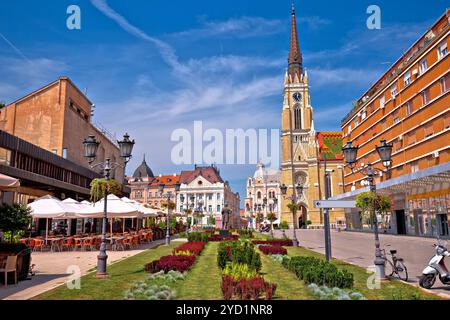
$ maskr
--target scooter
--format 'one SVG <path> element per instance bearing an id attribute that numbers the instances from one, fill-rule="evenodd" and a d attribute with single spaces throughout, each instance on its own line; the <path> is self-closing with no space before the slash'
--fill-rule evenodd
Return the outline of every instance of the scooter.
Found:
<path id="1" fill-rule="evenodd" d="M 434 245 L 436 252 L 435 256 L 433 256 L 429 262 L 427 267 L 423 270 L 423 274 L 420 279 L 419 284 L 422 288 L 430 289 L 434 284 L 438 275 L 440 280 L 444 285 L 450 285 L 450 273 L 445 265 L 444 261 L 445 257 L 449 257 L 450 253 L 447 248 L 444 244 L 439 243 L 438 245 Z"/>

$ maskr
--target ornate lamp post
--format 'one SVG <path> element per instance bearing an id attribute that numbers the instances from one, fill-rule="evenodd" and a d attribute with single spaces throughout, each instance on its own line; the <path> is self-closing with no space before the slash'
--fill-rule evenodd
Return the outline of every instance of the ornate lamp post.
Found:
<path id="1" fill-rule="evenodd" d="M 83 141 L 84 149 L 84 155 L 88 160 L 89 165 L 92 169 L 96 167 L 100 167 L 106 180 L 110 180 L 110 172 L 118 167 L 122 167 L 125 170 L 126 165 L 132 157 L 132 152 L 135 142 L 134 140 L 130 140 L 129 134 L 125 134 L 122 140 L 116 142 L 119 144 L 120 154 L 124 161 L 124 165 L 116 162 L 112 162 L 108 157 L 104 162 L 100 162 L 96 164 L 93 164 L 96 158 L 98 149 L 100 142 L 96 140 L 95 136 L 91 135 Z M 97 264 L 97 277 L 107 277 L 107 264 L 106 243 L 107 208 L 107 200 L 108 192 L 105 188 L 104 199 L 104 213 L 102 223 L 102 237 Z"/>
<path id="2" fill-rule="evenodd" d="M 293 194 L 288 198 L 291 200 L 291 204 L 293 205 L 297 205 L 298 203 L 298 196 L 303 194 L 303 186 L 299 184 L 297 184 L 294 189 L 294 190 Z M 293 246 L 298 246 L 298 241 L 296 235 L 296 218 L 297 220 L 296 213 L 296 209 L 295 211 L 293 207 L 292 211 L 293 217 L 293 235 L 292 239 L 293 243 Z M 286 196 L 288 187 L 284 184 L 280 186 L 280 188 L 281 192 L 284 197 Z"/>
<path id="3" fill-rule="evenodd" d="M 161 198 L 166 198 L 167 200 L 167 204 L 166 225 L 166 234 L 165 243 L 166 245 L 170 245 L 170 212 L 171 202 L 172 192 L 168 191 L 165 195 L 164 192 L 165 184 L 161 183 L 158 185 L 160 196 L 161 194 Z M 174 189 L 175 193 L 174 197 L 176 200 L 177 194 L 177 192 L 179 192 L 181 184 L 178 182 L 174 184 Z"/>
<path id="4" fill-rule="evenodd" d="M 357 163 L 357 154 L 359 147 L 357 146 L 353 146 L 351 141 L 348 141 L 342 149 L 346 163 L 348 164 L 352 172 L 360 172 L 367 176 L 367 180 L 369 183 L 370 191 L 376 194 L 376 186 L 374 182 L 374 176 L 376 175 L 389 174 L 392 163 L 392 151 L 393 145 L 387 143 L 383 138 L 380 142 L 380 146 L 376 146 L 376 150 L 385 169 L 374 168 L 370 162 L 365 166 L 355 171 L 355 167 Z M 380 244 L 377 218 L 376 213 L 375 204 L 373 204 L 371 215 L 374 222 L 375 250 L 375 259 L 374 263 L 376 268 L 376 274 L 378 279 L 385 279 L 385 262 L 382 258 Z"/>

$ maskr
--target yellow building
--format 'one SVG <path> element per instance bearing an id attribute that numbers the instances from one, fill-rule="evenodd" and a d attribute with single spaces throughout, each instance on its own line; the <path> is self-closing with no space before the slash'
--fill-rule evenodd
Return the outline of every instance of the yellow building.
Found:
<path id="1" fill-rule="evenodd" d="M 309 91 L 309 82 L 307 73 L 303 68 L 303 63 L 297 33 L 295 11 L 293 7 L 292 14 L 290 48 L 287 70 L 284 83 L 284 100 L 282 114 L 281 151 L 282 155 L 281 172 L 281 185 L 287 186 L 287 194 L 281 198 L 281 219 L 293 225 L 293 216 L 288 206 L 291 201 L 291 197 L 295 191 L 295 186 L 300 185 L 304 190 L 296 196 L 297 203 L 301 206 L 297 214 L 296 227 L 309 221 L 315 226 L 323 226 L 323 218 L 321 210 L 313 208 L 313 201 L 324 198 L 325 169 L 330 175 L 329 183 L 331 196 L 342 193 L 342 158 L 341 154 L 342 142 L 342 132 L 316 132 L 314 127 L 313 112 Z M 337 218 L 345 219 L 344 211 L 340 209 L 330 210 L 330 222 L 334 224 Z"/>

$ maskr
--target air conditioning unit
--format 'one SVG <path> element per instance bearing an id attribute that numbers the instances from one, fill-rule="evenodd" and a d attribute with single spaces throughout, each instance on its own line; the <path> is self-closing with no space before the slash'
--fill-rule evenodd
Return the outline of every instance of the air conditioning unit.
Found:
<path id="1" fill-rule="evenodd" d="M 437 151 L 433 153 L 432 156 L 434 158 L 438 158 L 439 156 L 439 151 Z"/>
<path id="2" fill-rule="evenodd" d="M 398 137 L 398 140 L 402 140 L 403 139 L 403 135 L 401 133 Z"/>
<path id="3" fill-rule="evenodd" d="M 412 75 L 418 75 L 418 69 L 414 69 L 412 72 Z"/>

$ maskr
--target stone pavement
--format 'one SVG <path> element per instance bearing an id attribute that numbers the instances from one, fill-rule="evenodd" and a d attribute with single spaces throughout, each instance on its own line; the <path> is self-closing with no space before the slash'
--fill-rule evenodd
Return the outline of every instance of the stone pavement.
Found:
<path id="1" fill-rule="evenodd" d="M 380 234 L 381 248 L 387 251 L 394 249 L 398 251 L 398 256 L 403 258 L 408 269 L 409 277 L 408 283 L 418 285 L 418 280 L 430 259 L 435 253 L 433 244 L 438 243 L 436 239 L 394 235 Z M 374 239 L 374 234 L 366 232 L 338 232 L 334 230 L 331 232 L 332 252 L 332 257 L 338 259 L 366 268 L 370 266 L 374 265 L 375 250 Z M 300 229 L 296 233 L 300 245 L 317 252 L 325 254 L 324 239 L 324 234 L 323 230 L 312 230 Z M 450 299 L 450 286 L 444 286 L 438 279 L 434 286 L 430 291 L 444 296 Z M 275 231 L 275 236 L 281 237 L 281 231 Z M 450 258 L 445 262 L 450 269 Z M 286 234 L 290 238 L 292 234 L 287 231 Z"/>
<path id="2" fill-rule="evenodd" d="M 80 251 L 73 251 L 69 252 L 32 252 L 32 264 L 35 264 L 36 275 L 29 280 L 20 281 L 17 285 L 8 285 L 8 287 L 0 287 L 0 299 L 11 300 L 26 300 L 52 289 L 65 283 L 69 274 L 67 269 L 71 266 L 79 266 L 82 276 L 96 268 L 98 251 L 88 251 L 84 252 Z M 163 244 L 165 240 L 159 240 L 151 243 L 142 245 L 137 249 L 125 251 L 108 251 L 108 265 L 133 256 L 146 250 Z"/>

